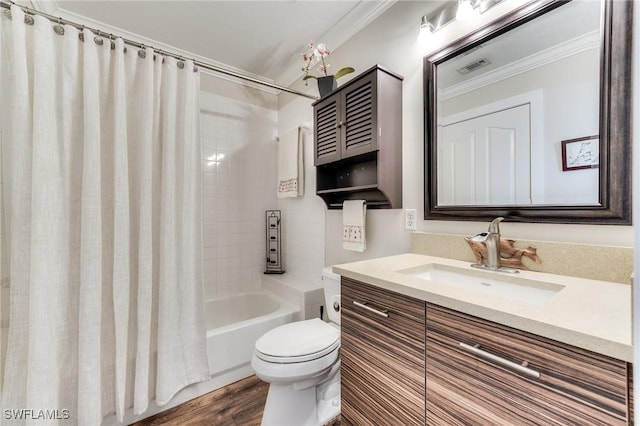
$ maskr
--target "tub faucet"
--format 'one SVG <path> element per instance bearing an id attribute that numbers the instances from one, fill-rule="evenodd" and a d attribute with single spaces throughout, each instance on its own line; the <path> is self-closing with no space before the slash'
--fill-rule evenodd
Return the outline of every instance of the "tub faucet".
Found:
<path id="1" fill-rule="evenodd" d="M 480 233 L 473 237 L 471 241 L 484 243 L 487 249 L 487 254 L 486 259 L 483 264 L 472 264 L 471 266 L 484 269 L 488 269 L 494 271 L 517 273 L 519 270 L 512 268 L 502 267 L 500 261 L 500 236 L 499 223 L 503 221 L 504 217 L 498 217 L 489 224 L 488 232 Z"/>

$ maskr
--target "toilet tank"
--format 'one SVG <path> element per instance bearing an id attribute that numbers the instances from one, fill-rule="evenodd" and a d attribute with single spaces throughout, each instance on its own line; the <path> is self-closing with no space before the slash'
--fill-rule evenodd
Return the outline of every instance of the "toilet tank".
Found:
<path id="1" fill-rule="evenodd" d="M 332 266 L 323 268 L 322 273 L 325 301 L 325 307 L 329 320 L 337 324 L 340 324 L 340 276 L 332 271 Z M 337 304 L 337 310 L 335 306 L 333 306 Z"/>

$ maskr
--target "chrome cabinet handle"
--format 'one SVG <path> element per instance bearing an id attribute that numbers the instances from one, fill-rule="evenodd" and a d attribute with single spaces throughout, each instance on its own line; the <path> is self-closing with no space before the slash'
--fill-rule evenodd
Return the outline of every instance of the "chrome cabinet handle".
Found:
<path id="1" fill-rule="evenodd" d="M 479 345 L 472 346 L 462 342 L 458 344 L 464 349 L 478 356 L 494 362 L 501 365 L 524 374 L 534 378 L 540 378 L 540 373 L 537 371 L 527 367 L 527 362 L 525 361 L 521 364 L 510 361 L 506 359 L 483 350 L 479 348 Z"/>
<path id="2" fill-rule="evenodd" d="M 367 310 L 380 316 L 387 318 L 389 317 L 388 311 L 386 310 L 379 310 L 371 307 L 367 305 L 367 302 L 363 302 L 353 301 L 353 304 L 357 306 Z"/>

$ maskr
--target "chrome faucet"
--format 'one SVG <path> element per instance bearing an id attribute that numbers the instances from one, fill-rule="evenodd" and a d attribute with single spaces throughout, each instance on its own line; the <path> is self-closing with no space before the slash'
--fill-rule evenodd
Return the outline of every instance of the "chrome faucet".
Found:
<path id="1" fill-rule="evenodd" d="M 516 269 L 512 268 L 502 267 L 500 261 L 500 234 L 499 223 L 503 221 L 504 217 L 498 217 L 489 224 L 488 231 L 478 234 L 472 238 L 472 241 L 484 243 L 487 249 L 487 256 L 483 264 L 472 264 L 471 266 L 484 269 L 488 269 L 492 271 L 515 273 L 520 272 Z"/>

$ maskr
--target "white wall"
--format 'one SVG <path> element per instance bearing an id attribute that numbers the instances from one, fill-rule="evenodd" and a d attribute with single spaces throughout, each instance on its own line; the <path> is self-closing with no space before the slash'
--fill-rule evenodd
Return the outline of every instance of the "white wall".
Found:
<path id="1" fill-rule="evenodd" d="M 205 296 L 209 298 L 238 293 L 259 287 L 265 266 L 265 210 L 276 208 L 275 188 L 276 136 L 277 112 L 266 103 L 253 97 L 246 98 L 247 88 L 242 86 L 230 87 L 210 82 L 211 76 L 202 75 L 202 87 L 227 96 L 205 91 L 201 92 L 201 126 L 203 165 L 204 274 Z"/>
<path id="2" fill-rule="evenodd" d="M 429 13 L 437 6 L 437 2 L 399 2 L 331 54 L 329 62 L 334 70 L 348 65 L 356 68 L 356 74 L 378 63 L 404 76 L 403 89 L 403 208 L 414 208 L 418 210 L 418 217 L 423 217 L 424 187 L 423 163 L 424 145 L 423 127 L 424 123 L 422 57 L 524 3 L 518 0 L 505 0 L 473 22 L 453 22 L 434 34 L 430 48 L 421 50 L 417 45 L 418 30 L 421 16 Z M 316 242 L 325 246 L 325 264 L 333 264 L 408 251 L 410 234 L 404 230 L 403 212 L 399 210 L 369 211 L 367 231 L 369 236 L 367 252 L 361 254 L 346 251 L 341 248 L 341 212 L 332 211 L 326 212 L 325 240 Z M 502 227 L 503 234 L 509 238 L 607 245 L 633 247 L 633 228 L 625 226 L 604 226 L 548 224 L 505 223 Z M 293 128 L 300 116 L 309 121 L 312 116 L 311 102 L 305 99 L 285 94 L 279 96 L 279 129 Z M 464 236 L 475 234 L 486 229 L 487 223 L 450 221 L 429 221 L 419 220 L 417 230 L 430 232 L 454 234 Z M 315 93 L 314 87 L 297 83 L 292 87 Z M 342 85 L 351 75 L 338 81 Z"/>

